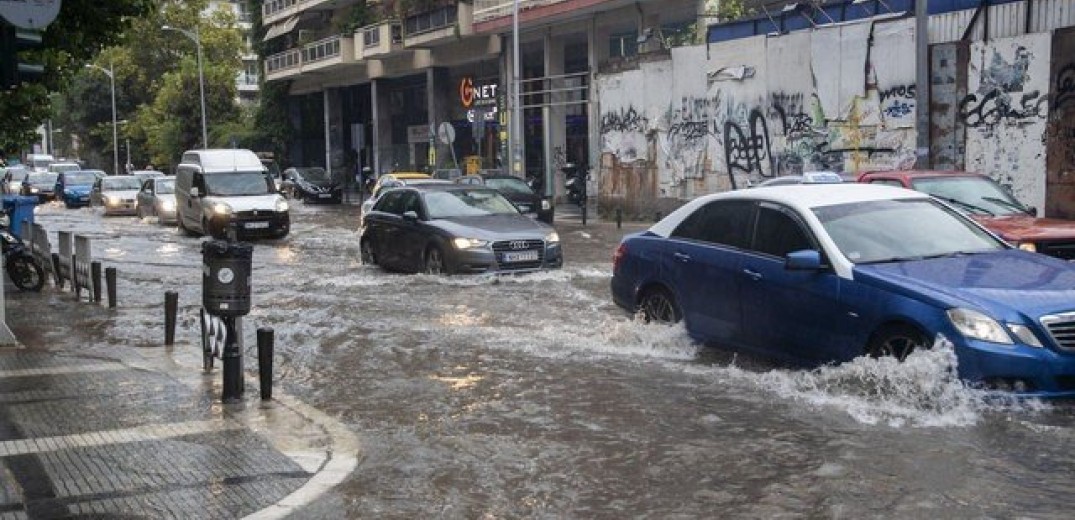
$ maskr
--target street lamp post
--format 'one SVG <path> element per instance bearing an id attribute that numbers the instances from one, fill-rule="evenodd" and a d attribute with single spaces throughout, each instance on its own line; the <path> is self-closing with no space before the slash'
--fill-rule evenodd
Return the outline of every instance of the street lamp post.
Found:
<path id="1" fill-rule="evenodd" d="M 99 70 L 108 76 L 110 80 L 113 136 L 114 175 L 120 175 L 118 164 L 118 138 L 116 106 L 114 68 L 114 64 L 110 61 L 108 70 L 95 64 L 87 64 L 86 68 L 93 68 Z"/>
<path id="2" fill-rule="evenodd" d="M 208 148 L 206 106 L 202 57 L 202 48 L 199 34 L 196 27 L 194 32 L 184 29 L 163 25 L 161 30 L 167 30 L 179 32 L 194 41 L 196 47 L 199 82 L 201 109 L 202 136 L 203 148 Z"/>

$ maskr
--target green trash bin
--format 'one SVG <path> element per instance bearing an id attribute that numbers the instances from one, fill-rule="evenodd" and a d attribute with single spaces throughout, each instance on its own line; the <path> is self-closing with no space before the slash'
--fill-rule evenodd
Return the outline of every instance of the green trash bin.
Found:
<path id="1" fill-rule="evenodd" d="M 4 212 L 8 215 L 9 221 L 9 232 L 23 240 L 28 240 L 31 234 L 30 227 L 33 223 L 34 215 L 34 208 L 39 200 L 35 197 L 29 196 L 5 195 L 2 199 L 2 204 Z M 23 228 L 25 223 L 26 229 Z"/>

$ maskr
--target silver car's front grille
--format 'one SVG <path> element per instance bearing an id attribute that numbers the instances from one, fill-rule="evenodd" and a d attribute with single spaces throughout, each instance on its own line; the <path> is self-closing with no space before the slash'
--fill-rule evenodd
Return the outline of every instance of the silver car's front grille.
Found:
<path id="1" fill-rule="evenodd" d="M 1048 331 L 1053 340 L 1059 348 L 1069 351 L 1075 351 L 1075 311 L 1066 313 L 1044 316 L 1040 318 L 1040 321 Z"/>

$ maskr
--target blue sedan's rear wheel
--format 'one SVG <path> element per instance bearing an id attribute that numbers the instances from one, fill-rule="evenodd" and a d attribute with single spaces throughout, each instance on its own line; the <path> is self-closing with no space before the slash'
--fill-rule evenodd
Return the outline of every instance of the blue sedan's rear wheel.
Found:
<path id="1" fill-rule="evenodd" d="M 895 324 L 886 326 L 874 334 L 867 348 L 867 354 L 874 358 L 887 357 L 893 357 L 902 361 L 916 349 L 923 349 L 928 348 L 927 338 L 921 331 L 914 327 L 906 324 Z"/>
<path id="2" fill-rule="evenodd" d="M 679 322 L 681 318 L 681 314 L 675 301 L 674 296 L 666 289 L 657 287 L 646 290 L 641 298 L 639 308 L 643 318 L 648 323 L 657 323 L 670 325 Z"/>
<path id="3" fill-rule="evenodd" d="M 366 239 L 361 241 L 360 247 L 361 261 L 363 265 L 376 265 L 377 263 L 372 242 L 368 239 Z"/>

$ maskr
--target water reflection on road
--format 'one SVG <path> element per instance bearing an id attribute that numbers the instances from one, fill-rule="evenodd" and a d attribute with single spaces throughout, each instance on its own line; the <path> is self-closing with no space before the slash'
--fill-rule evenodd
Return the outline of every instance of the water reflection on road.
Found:
<path id="1" fill-rule="evenodd" d="M 277 331 L 276 377 L 280 388 L 342 419 L 360 436 L 363 447 L 360 469 L 321 504 L 326 516 L 366 518 L 637 517 L 1002 517 L 1067 518 L 1071 514 L 1070 480 L 1075 464 L 1070 406 L 994 399 L 966 388 L 950 376 L 953 359 L 942 339 L 933 351 L 918 353 L 902 364 L 867 359 L 811 371 L 790 370 L 692 345 L 682 329 L 642 325 L 612 305 L 608 292 L 610 253 L 620 234 L 613 227 L 561 225 L 567 262 L 563 270 L 512 277 L 400 275 L 359 263 L 356 206 L 296 206 L 290 238 L 256 245 L 254 257 L 254 308 L 246 323 L 247 354 L 253 357 L 254 329 L 268 325 Z M 196 349 L 201 268 L 199 239 L 132 218 L 102 218 L 97 211 L 41 207 L 35 217 L 51 231 L 68 230 L 93 236 L 95 256 L 119 269 L 122 310 L 104 333 L 134 346 L 159 346 L 162 292 L 180 291 L 180 338 Z"/>

